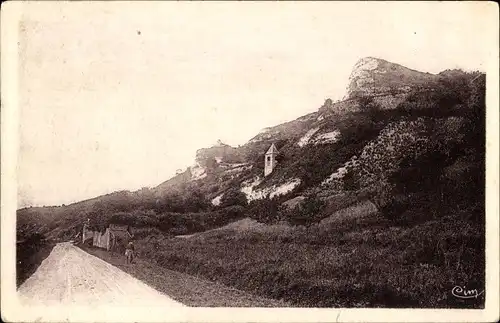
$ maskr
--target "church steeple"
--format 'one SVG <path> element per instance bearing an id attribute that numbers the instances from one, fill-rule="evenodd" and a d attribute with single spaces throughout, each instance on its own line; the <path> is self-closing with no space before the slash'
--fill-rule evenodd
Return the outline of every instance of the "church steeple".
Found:
<path id="1" fill-rule="evenodd" d="M 264 176 L 269 176 L 267 175 L 271 174 L 277 163 L 276 158 L 279 152 L 278 151 L 276 147 L 273 143 L 268 150 L 265 155 L 265 159 Z"/>

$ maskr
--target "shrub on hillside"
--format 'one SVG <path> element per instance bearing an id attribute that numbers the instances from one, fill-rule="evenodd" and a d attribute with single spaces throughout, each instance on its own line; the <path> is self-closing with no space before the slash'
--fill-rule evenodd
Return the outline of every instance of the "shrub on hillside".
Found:
<path id="1" fill-rule="evenodd" d="M 119 212 L 112 214 L 110 218 L 109 223 L 123 224 L 129 225 L 135 227 L 154 227 L 158 226 L 158 220 L 156 217 L 156 213 L 152 210 L 144 211 L 138 210 L 130 212 Z"/>
<path id="2" fill-rule="evenodd" d="M 245 212 L 245 208 L 243 206 L 239 205 L 234 205 L 229 207 L 228 207 L 218 210 L 218 214 L 220 214 L 220 218 L 224 219 L 228 219 L 232 220 L 237 219 L 243 216 Z"/>
<path id="3" fill-rule="evenodd" d="M 294 225 L 298 225 L 309 226 L 322 220 L 326 216 L 322 212 L 326 205 L 326 203 L 314 195 L 310 195 L 305 198 L 304 201 L 292 209 L 283 210 L 284 217 L 290 224 Z"/>
<path id="4" fill-rule="evenodd" d="M 376 139 L 370 141 L 363 149 L 357 161 L 348 169 L 345 180 L 342 178 L 344 189 L 354 190 L 362 187 L 370 193 L 372 202 L 380 209 L 386 210 L 388 208 L 392 210 L 392 198 L 397 191 L 395 186 L 397 181 L 394 176 L 400 169 L 401 165 L 404 160 L 413 160 L 417 159 L 428 151 L 429 145 L 428 127 L 424 118 L 410 121 L 404 120 L 390 124 L 382 130 Z"/>
<path id="5" fill-rule="evenodd" d="M 224 193 L 220 200 L 220 207 L 226 207 L 235 205 L 246 206 L 247 204 L 247 199 L 246 195 L 237 188 L 232 188 L 230 189 Z"/>
<path id="6" fill-rule="evenodd" d="M 203 229 L 199 231 L 205 231 L 214 228 L 223 226 L 233 221 L 241 218 L 244 216 L 245 208 L 239 205 L 234 205 L 225 208 L 219 209 L 216 211 L 206 212 L 200 213 L 196 220 L 201 222 Z"/>
<path id="7" fill-rule="evenodd" d="M 384 116 L 385 115 L 380 106 L 377 102 L 375 102 L 372 96 L 362 96 L 358 98 L 358 99 L 360 110 L 366 114 L 371 120 L 374 123 L 380 121 Z"/>
<path id="8" fill-rule="evenodd" d="M 148 237 L 159 236 L 164 236 L 163 232 L 157 228 L 155 227 L 143 227 L 139 228 L 134 228 L 134 239 L 138 240 L 139 239 L 143 239 Z"/>
<path id="9" fill-rule="evenodd" d="M 383 130 L 377 138 L 364 147 L 358 163 L 343 178 L 344 189 L 355 189 L 362 187 L 370 192 L 372 202 L 377 205 L 382 214 L 391 219 L 397 219 L 404 211 L 410 195 L 415 193 L 441 196 L 441 203 L 444 203 L 444 188 L 446 184 L 443 177 L 443 170 L 454 162 L 465 153 L 464 147 L 466 140 L 462 131 L 465 120 L 461 117 L 453 116 L 439 119 L 424 117 L 413 120 L 402 120 L 392 123 Z M 406 202 L 395 197 L 406 194 Z M 456 192 L 449 193 L 452 197 L 456 195 Z"/>
<path id="10" fill-rule="evenodd" d="M 170 212 L 197 212 L 205 210 L 209 208 L 210 204 L 197 184 L 191 183 L 181 189 L 169 192 L 168 194 L 157 200 L 154 208 L 157 213 Z"/>
<path id="11" fill-rule="evenodd" d="M 277 198 L 273 198 L 265 197 L 267 198 L 251 201 L 249 204 L 249 216 L 257 221 L 261 223 L 269 224 L 273 224 L 279 222 L 280 218 L 281 205 L 279 203 Z"/>
<path id="12" fill-rule="evenodd" d="M 384 199 L 377 197 L 372 198 L 372 202 L 376 205 L 380 213 L 386 218 L 390 220 L 398 220 L 401 216 L 409 207 L 409 203 L 408 199 L 406 195 L 398 194 L 400 195 L 392 195 L 388 198 Z"/>
<path id="13" fill-rule="evenodd" d="M 235 220 L 243 218 L 245 209 L 241 206 L 235 205 L 229 207 L 223 208 L 216 211 L 211 211 L 191 213 L 177 213 L 169 212 L 158 215 L 158 227 L 161 231 L 175 235 L 188 234 L 205 231 L 211 229 L 225 225 Z"/>
<path id="14" fill-rule="evenodd" d="M 208 190 L 209 193 L 215 193 L 219 191 L 220 190 L 220 186 L 218 184 L 214 184 L 210 186 Z"/>

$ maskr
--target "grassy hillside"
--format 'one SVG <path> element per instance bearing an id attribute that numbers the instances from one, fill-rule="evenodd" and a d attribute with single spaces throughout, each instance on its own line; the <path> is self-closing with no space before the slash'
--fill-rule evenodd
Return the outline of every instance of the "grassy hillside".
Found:
<path id="1" fill-rule="evenodd" d="M 452 297 L 450 293 L 454 285 L 467 282 L 468 286 L 480 288 L 484 285 L 484 239 L 484 227 L 466 218 L 481 210 L 468 210 L 458 213 L 453 212 L 441 214 L 441 218 L 412 225 L 397 225 L 365 208 L 355 208 L 344 211 L 344 217 L 334 213 L 330 220 L 310 227 L 279 225 L 267 225 L 238 229 L 230 228 L 217 230 L 183 239 L 142 240 L 138 245 L 138 251 L 142 257 L 152 259 L 166 268 L 181 271 L 215 280 L 234 287 L 264 296 L 287 301 L 296 306 L 317 307 L 373 307 L 481 307 L 482 300 L 466 303 Z"/>

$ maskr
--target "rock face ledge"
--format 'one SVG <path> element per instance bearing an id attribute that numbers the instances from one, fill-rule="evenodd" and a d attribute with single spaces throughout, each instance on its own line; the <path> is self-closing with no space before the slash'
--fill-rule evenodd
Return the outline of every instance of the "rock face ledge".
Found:
<path id="1" fill-rule="evenodd" d="M 371 96 L 389 94 L 399 94 L 409 92 L 412 87 L 429 85 L 430 82 L 434 82 L 438 77 L 437 75 L 415 71 L 398 64 L 389 62 L 382 59 L 370 57 L 366 57 L 359 60 L 354 66 L 348 81 L 347 91 L 344 99 L 349 99 L 358 98 L 364 96 Z"/>

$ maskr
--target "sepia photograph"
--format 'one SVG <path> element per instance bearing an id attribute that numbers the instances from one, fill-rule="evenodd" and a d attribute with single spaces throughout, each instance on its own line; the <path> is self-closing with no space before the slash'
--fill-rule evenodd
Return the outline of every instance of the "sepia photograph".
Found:
<path id="1" fill-rule="evenodd" d="M 2 5 L 1 27 L 2 35 L 2 320 L 12 322 L 198 322 L 443 321 L 493 322 L 499 320 L 498 279 L 498 6 L 491 2 L 147 2 L 90 2 L 12 1 Z"/>

